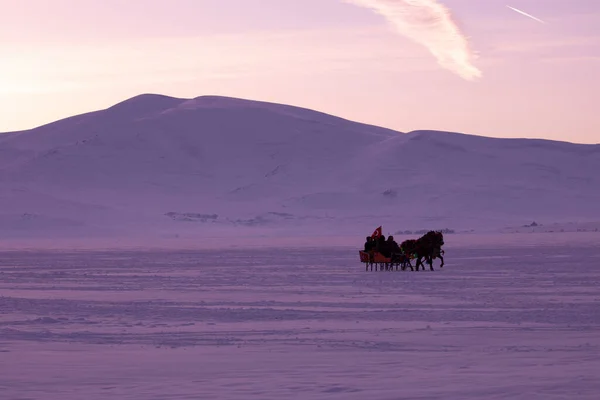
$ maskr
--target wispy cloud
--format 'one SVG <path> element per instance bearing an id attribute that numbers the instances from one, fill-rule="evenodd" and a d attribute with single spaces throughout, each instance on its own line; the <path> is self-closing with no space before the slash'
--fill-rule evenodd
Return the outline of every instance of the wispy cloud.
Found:
<path id="1" fill-rule="evenodd" d="M 344 0 L 345 2 L 368 8 L 385 17 L 395 28 L 401 34 L 426 47 L 437 60 L 442 67 L 455 73 L 467 80 L 475 80 L 481 77 L 483 73 L 472 63 L 476 56 L 469 46 L 468 40 L 453 20 L 449 9 L 436 0 Z"/>

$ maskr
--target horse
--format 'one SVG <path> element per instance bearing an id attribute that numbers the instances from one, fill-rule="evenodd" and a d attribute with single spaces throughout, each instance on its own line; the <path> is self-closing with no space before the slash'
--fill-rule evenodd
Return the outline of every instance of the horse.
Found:
<path id="1" fill-rule="evenodd" d="M 402 242 L 400 246 L 401 251 L 405 258 L 405 262 L 403 266 L 402 265 L 402 270 L 405 270 L 407 266 L 410 267 L 411 271 L 414 271 L 413 267 L 410 260 L 415 258 L 416 250 L 416 245 L 417 241 L 414 239 L 409 239 Z"/>
<path id="2" fill-rule="evenodd" d="M 429 266 L 431 271 L 434 271 L 433 266 L 433 259 L 440 258 L 441 262 L 440 268 L 443 268 L 444 263 L 444 259 L 442 255 L 445 252 L 440 248 L 444 245 L 443 234 L 439 231 L 430 231 L 415 241 L 415 252 L 417 256 L 417 262 L 416 267 L 418 272 L 420 266 L 423 266 L 423 270 L 425 270 L 425 266 L 422 261 L 423 261 L 423 257 Z"/>

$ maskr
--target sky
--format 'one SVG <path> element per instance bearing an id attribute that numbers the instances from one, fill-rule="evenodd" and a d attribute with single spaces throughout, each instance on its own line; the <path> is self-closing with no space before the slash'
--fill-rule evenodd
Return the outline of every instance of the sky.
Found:
<path id="1" fill-rule="evenodd" d="M 144 92 L 187 98 L 205 95 L 220 95 L 289 104 L 318 110 L 356 121 L 378 125 L 405 132 L 420 129 L 446 130 L 486 136 L 543 138 L 582 143 L 600 143 L 600 118 L 596 115 L 600 88 L 600 0 L 126 0 L 0 0 L 0 132 L 28 129 L 77 114 L 102 109 Z M 506 6 L 536 17 L 531 18 Z"/>

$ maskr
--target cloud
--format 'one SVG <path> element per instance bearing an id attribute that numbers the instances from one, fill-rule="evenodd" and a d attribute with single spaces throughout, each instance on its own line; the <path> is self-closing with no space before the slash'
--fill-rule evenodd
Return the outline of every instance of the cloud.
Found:
<path id="1" fill-rule="evenodd" d="M 399 33 L 426 47 L 442 67 L 455 73 L 467 80 L 475 80 L 481 77 L 483 73 L 472 63 L 476 56 L 470 48 L 467 38 L 460 30 L 452 18 L 450 10 L 436 0 L 342 0 L 346 2 L 368 8 L 385 17 Z"/>

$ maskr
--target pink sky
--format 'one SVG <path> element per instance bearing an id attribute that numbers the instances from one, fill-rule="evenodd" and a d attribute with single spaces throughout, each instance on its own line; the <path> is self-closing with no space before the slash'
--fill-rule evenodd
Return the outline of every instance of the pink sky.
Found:
<path id="1" fill-rule="evenodd" d="M 426 7 L 418 10 L 407 8 L 401 0 L 0 0 L 0 131 L 26 129 L 72 115 L 106 107 L 141 93 L 157 93 L 180 97 L 216 94 L 304 106 L 350 119 L 405 131 L 417 129 L 437 129 L 501 137 L 535 137 L 586 143 L 600 143 L 600 118 L 596 115 L 600 83 L 600 0 L 483 0 L 420 0 Z M 507 8 L 508 4 L 547 22 L 542 24 Z"/>

